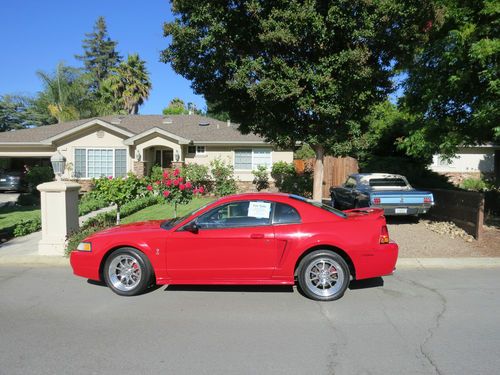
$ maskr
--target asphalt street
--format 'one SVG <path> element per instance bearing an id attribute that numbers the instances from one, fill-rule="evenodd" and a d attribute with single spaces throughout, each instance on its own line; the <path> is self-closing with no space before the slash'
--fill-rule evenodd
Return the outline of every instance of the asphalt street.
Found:
<path id="1" fill-rule="evenodd" d="M 314 302 L 303 297 L 294 287 L 160 287 L 143 296 L 127 298 L 116 296 L 108 288 L 73 276 L 68 267 L 22 267 L 0 266 L 0 374 L 217 374 L 497 374 L 500 366 L 500 268 L 447 270 L 414 268 L 401 270 L 391 277 L 353 283 L 342 300 L 328 303 Z"/>

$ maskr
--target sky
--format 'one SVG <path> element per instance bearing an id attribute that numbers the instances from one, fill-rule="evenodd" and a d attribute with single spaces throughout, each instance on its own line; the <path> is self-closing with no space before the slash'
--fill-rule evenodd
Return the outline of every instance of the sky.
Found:
<path id="1" fill-rule="evenodd" d="M 1 2 L 0 23 L 1 46 L 0 65 L 0 95 L 7 94 L 33 95 L 42 89 L 42 85 L 36 74 L 38 70 L 53 72 L 60 61 L 68 65 L 82 67 L 82 62 L 75 59 L 75 55 L 83 53 L 82 44 L 85 34 L 91 32 L 98 17 L 105 16 L 109 36 L 118 43 L 117 49 L 124 58 L 128 54 L 137 53 L 146 61 L 153 87 L 148 100 L 140 108 L 140 114 L 161 114 L 162 110 L 176 96 L 187 102 L 194 102 L 199 109 L 205 109 L 206 105 L 203 96 L 195 95 L 190 86 L 190 82 L 174 72 L 170 66 L 159 61 L 160 53 L 168 44 L 167 38 L 163 37 L 162 24 L 173 19 L 168 0 L 144 0 L 140 2 L 131 0 L 16 0 L 5 0 Z"/>

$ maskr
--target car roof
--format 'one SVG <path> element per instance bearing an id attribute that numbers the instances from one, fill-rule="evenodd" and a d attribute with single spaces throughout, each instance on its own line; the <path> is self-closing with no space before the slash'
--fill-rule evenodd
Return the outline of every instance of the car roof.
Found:
<path id="1" fill-rule="evenodd" d="M 218 200 L 219 201 L 228 201 L 246 199 L 269 199 L 274 200 L 278 198 L 280 200 L 290 198 L 290 194 L 283 193 L 253 192 L 251 193 L 245 193 L 235 194 L 223 197 Z"/>
<path id="2" fill-rule="evenodd" d="M 403 176 L 398 174 L 384 173 L 358 173 L 349 175 L 357 179 L 361 179 L 380 178 L 403 178 Z"/>

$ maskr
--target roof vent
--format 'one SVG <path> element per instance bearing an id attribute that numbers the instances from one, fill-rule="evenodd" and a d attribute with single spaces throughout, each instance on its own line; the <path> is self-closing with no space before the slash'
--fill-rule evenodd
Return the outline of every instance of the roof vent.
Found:
<path id="1" fill-rule="evenodd" d="M 118 117 L 113 118 L 111 120 L 111 124 L 118 125 L 120 125 L 122 119 Z"/>
<path id="2" fill-rule="evenodd" d="M 171 124 L 173 123 L 172 119 L 168 117 L 164 117 L 162 121 L 163 124 Z"/>
<path id="3" fill-rule="evenodd" d="M 211 124 L 208 122 L 201 122 L 200 121 L 199 126 L 207 126 Z"/>

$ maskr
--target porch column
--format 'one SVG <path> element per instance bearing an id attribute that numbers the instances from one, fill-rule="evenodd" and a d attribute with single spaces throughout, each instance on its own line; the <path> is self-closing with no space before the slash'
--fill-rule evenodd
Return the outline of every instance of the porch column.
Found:
<path id="1" fill-rule="evenodd" d="M 135 161 L 133 162 L 133 166 L 134 174 L 138 177 L 144 177 L 146 174 L 146 163 L 142 161 Z"/>
<path id="2" fill-rule="evenodd" d="M 78 193 L 81 187 L 78 183 L 63 181 L 55 181 L 38 185 L 37 188 L 41 193 L 42 238 L 39 242 L 38 247 L 38 255 L 64 256 L 65 250 L 65 246 L 68 234 L 79 229 L 78 212 Z"/>

